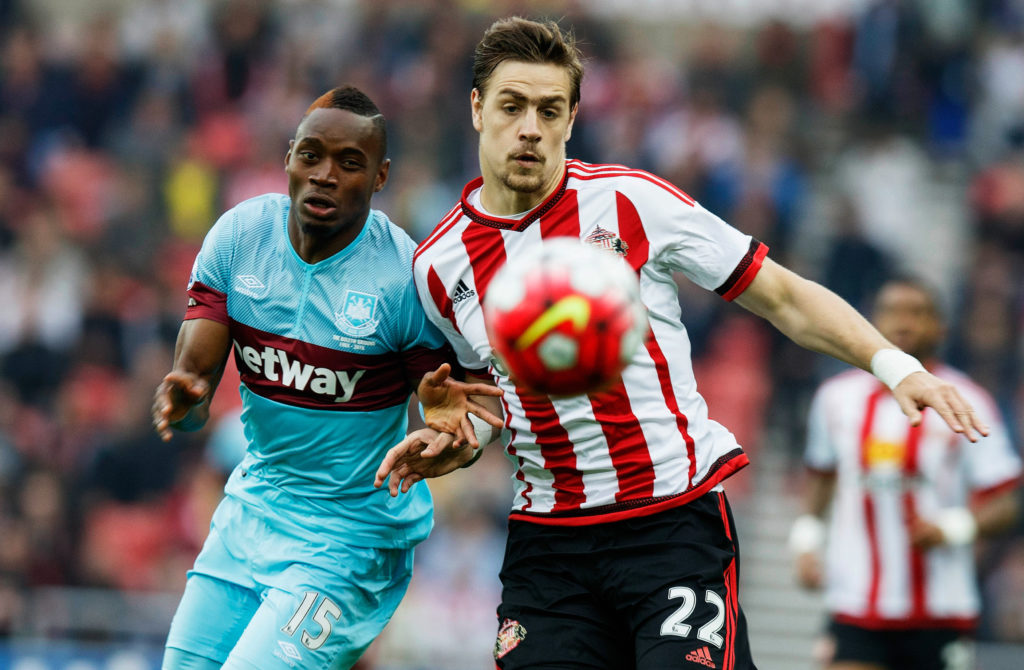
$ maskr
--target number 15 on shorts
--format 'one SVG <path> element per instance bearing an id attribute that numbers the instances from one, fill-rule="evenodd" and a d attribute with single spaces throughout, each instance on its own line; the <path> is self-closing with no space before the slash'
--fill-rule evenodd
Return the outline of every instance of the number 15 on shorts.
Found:
<path id="1" fill-rule="evenodd" d="M 308 649 L 316 651 L 326 642 L 333 628 L 332 621 L 338 621 L 342 612 L 340 607 L 329 598 L 325 596 L 316 610 L 312 617 L 312 621 L 320 626 L 320 633 L 314 636 L 304 629 L 300 638 L 301 643 Z M 293 635 L 319 598 L 319 593 L 308 591 L 293 615 L 285 626 L 280 630 L 289 636 Z"/>

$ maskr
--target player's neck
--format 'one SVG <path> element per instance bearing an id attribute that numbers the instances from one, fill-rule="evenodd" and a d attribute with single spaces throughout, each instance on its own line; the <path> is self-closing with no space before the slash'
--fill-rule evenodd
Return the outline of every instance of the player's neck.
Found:
<path id="1" fill-rule="evenodd" d="M 524 192 L 513 189 L 504 184 L 498 176 L 484 174 L 484 183 L 481 189 L 480 196 L 480 203 L 486 211 L 496 216 L 511 216 L 529 211 L 536 207 L 545 201 L 560 187 L 564 173 L 564 162 L 562 168 L 553 172 L 543 187 L 531 192 Z"/>
<path id="2" fill-rule="evenodd" d="M 296 253 L 306 264 L 316 264 L 333 256 L 351 244 L 360 235 L 369 217 L 357 217 L 358 223 L 353 223 L 322 229 L 311 227 L 304 227 L 293 217 L 289 217 L 288 226 L 288 236 L 291 244 Z"/>

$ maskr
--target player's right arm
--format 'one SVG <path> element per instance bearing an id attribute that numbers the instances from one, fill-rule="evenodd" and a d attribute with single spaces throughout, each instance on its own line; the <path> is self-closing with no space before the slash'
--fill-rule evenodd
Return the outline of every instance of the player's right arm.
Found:
<path id="1" fill-rule="evenodd" d="M 760 270 L 748 286 L 735 300 L 739 305 L 771 322 L 776 328 L 799 345 L 873 372 L 875 355 L 881 352 L 899 352 L 866 319 L 840 297 L 819 284 L 803 278 L 766 258 Z M 971 443 L 989 434 L 989 430 L 955 386 L 931 374 L 917 363 L 918 369 L 903 376 L 891 386 L 894 396 L 913 426 L 919 425 L 922 419 L 921 409 L 932 407 L 954 432 L 963 434 Z"/>
<path id="2" fill-rule="evenodd" d="M 790 532 L 789 545 L 793 555 L 794 565 L 797 580 L 801 586 L 811 589 L 821 588 L 823 581 L 823 572 L 820 554 L 824 542 L 825 528 L 824 516 L 834 496 L 836 477 L 834 472 L 809 471 L 805 485 L 804 513 L 796 519 Z"/>
<path id="3" fill-rule="evenodd" d="M 152 409 L 153 424 L 156 431 L 165 442 L 172 438 L 172 428 L 188 431 L 200 429 L 209 418 L 210 401 L 222 375 L 227 357 L 230 352 L 230 338 L 228 326 L 210 319 L 196 318 L 185 320 L 180 328 L 176 344 L 173 368 L 163 379 L 155 391 Z"/>
<path id="4" fill-rule="evenodd" d="M 795 574 L 798 584 L 809 589 L 817 589 L 823 585 L 824 577 L 823 564 L 821 556 L 825 544 L 827 527 L 825 516 L 834 498 L 839 460 L 832 427 L 828 419 L 830 408 L 834 406 L 837 394 L 831 391 L 832 387 L 828 382 L 816 392 L 809 408 L 804 462 L 807 467 L 803 498 L 803 512 L 794 522 L 790 532 L 788 543 L 794 563 Z"/>

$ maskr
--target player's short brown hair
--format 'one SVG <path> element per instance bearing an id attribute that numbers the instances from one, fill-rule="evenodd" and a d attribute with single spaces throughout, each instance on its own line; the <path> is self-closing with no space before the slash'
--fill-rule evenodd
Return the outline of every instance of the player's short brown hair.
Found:
<path id="1" fill-rule="evenodd" d="M 582 59 L 572 32 L 563 32 L 554 21 L 539 22 L 516 16 L 495 21 L 487 30 L 475 49 L 473 68 L 473 87 L 483 95 L 488 80 L 497 66 L 508 59 L 530 63 L 548 63 L 564 67 L 569 72 L 571 89 L 570 96 L 570 108 L 579 102 L 583 68 Z"/>

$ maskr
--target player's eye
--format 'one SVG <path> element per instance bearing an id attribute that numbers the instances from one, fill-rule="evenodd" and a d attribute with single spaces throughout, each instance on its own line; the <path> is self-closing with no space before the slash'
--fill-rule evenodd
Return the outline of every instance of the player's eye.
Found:
<path id="1" fill-rule="evenodd" d="M 316 154 L 311 151 L 302 151 L 297 155 L 304 160 L 308 161 L 312 161 L 316 159 Z"/>
<path id="2" fill-rule="evenodd" d="M 512 114 L 517 113 L 518 109 L 517 105 L 507 104 L 503 106 L 503 110 L 507 113 Z"/>

